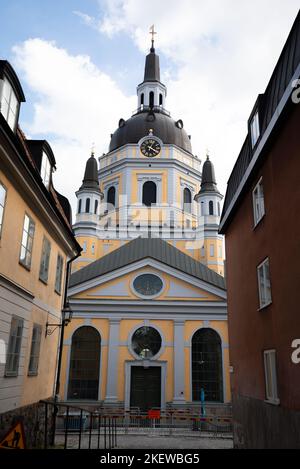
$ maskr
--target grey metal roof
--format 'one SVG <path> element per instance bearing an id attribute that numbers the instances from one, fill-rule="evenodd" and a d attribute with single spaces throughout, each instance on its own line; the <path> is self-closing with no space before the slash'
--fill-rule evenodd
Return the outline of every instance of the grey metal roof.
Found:
<path id="1" fill-rule="evenodd" d="M 110 152 L 126 144 L 137 144 L 141 138 L 149 134 L 149 130 L 153 129 L 153 135 L 161 139 L 164 144 L 173 144 L 192 154 L 191 142 L 185 129 L 180 127 L 177 122 L 167 115 L 162 112 L 148 112 L 146 111 L 135 114 L 124 123 L 112 134 L 109 150 Z"/>
<path id="2" fill-rule="evenodd" d="M 251 162 L 257 147 L 274 115 L 276 109 L 300 62 L 300 12 L 299 12 L 294 23 L 272 75 L 264 94 L 260 94 L 248 121 L 248 134 L 239 155 L 228 181 L 222 216 L 221 217 L 221 227 L 224 220 L 225 216 Z M 259 113 L 260 129 L 260 136 L 254 148 L 252 149 L 250 131 L 250 123 L 253 116 L 257 109 Z M 225 227 L 222 227 L 221 232 L 225 233 Z M 231 210 L 230 216 L 233 215 L 234 210 Z"/>
<path id="3" fill-rule="evenodd" d="M 168 243 L 160 238 L 140 238 L 135 239 L 116 250 L 97 260 L 85 267 L 73 273 L 70 278 L 69 287 L 75 286 L 123 267 L 138 261 L 149 257 L 163 263 L 172 268 L 176 269 L 226 291 L 225 279 L 220 275 Z"/>

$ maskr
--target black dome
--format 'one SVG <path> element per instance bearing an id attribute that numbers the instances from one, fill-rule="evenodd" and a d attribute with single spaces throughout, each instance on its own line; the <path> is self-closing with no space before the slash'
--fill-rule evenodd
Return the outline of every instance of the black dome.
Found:
<path id="1" fill-rule="evenodd" d="M 207 158 L 203 165 L 202 172 L 202 179 L 201 184 L 200 193 L 209 192 L 218 192 L 215 174 L 214 166 L 208 156 L 207 157 Z"/>
<path id="2" fill-rule="evenodd" d="M 99 187 L 98 178 L 98 169 L 97 162 L 93 154 L 87 161 L 85 171 L 84 178 L 82 182 L 82 187 L 81 185 L 80 190 L 83 189 L 91 189 L 98 190 L 100 191 Z"/>
<path id="3" fill-rule="evenodd" d="M 164 144 L 173 144 L 192 154 L 191 142 L 186 132 L 182 127 L 182 121 L 175 122 L 171 117 L 161 112 L 153 112 L 139 112 L 126 121 L 122 119 L 120 120 L 119 127 L 112 135 L 109 150 L 112 151 L 126 144 L 134 144 L 138 143 L 140 139 L 149 134 L 149 130 L 153 129 L 153 135 L 161 139 Z"/>

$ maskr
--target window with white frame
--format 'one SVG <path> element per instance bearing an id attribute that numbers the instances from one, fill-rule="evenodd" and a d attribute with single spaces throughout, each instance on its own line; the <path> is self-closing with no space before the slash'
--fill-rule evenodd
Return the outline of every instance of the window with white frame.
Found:
<path id="1" fill-rule="evenodd" d="M 277 372 L 276 361 L 276 350 L 268 350 L 264 352 L 264 368 L 265 378 L 266 396 L 266 400 L 271 403 L 275 404 L 279 404 L 280 402 L 278 394 Z"/>
<path id="2" fill-rule="evenodd" d="M 39 278 L 42 282 L 47 283 L 48 279 L 49 271 L 50 255 L 51 249 L 51 245 L 49 241 L 46 237 L 44 237 L 43 242 L 42 253 L 40 267 Z"/>
<path id="3" fill-rule="evenodd" d="M 0 181 L 0 239 L 1 237 L 2 229 L 4 213 L 4 209 L 6 200 L 6 193 L 7 193 L 6 189 Z"/>
<path id="4" fill-rule="evenodd" d="M 16 123 L 18 114 L 19 103 L 13 88 L 7 78 L 4 77 L 2 93 L 0 107 L 1 112 L 11 129 L 14 131 L 16 127 Z"/>
<path id="5" fill-rule="evenodd" d="M 30 269 L 31 265 L 32 254 L 34 234 L 35 230 L 35 224 L 33 220 L 25 213 L 23 228 L 22 239 L 21 243 L 20 260 L 19 258 L 20 263 L 28 269 Z"/>
<path id="6" fill-rule="evenodd" d="M 222 258 L 223 253 L 222 250 L 222 246 L 219 246 L 218 250 L 219 248 L 219 258 Z"/>
<path id="7" fill-rule="evenodd" d="M 214 257 L 215 253 L 214 245 L 212 243 L 210 246 L 210 257 Z"/>
<path id="8" fill-rule="evenodd" d="M 251 135 L 251 139 L 252 147 L 253 149 L 256 144 L 260 135 L 259 120 L 259 116 L 258 111 L 257 111 L 251 121 L 250 127 Z"/>
<path id="9" fill-rule="evenodd" d="M 38 368 L 40 352 L 41 337 L 42 331 L 42 326 L 34 323 L 33 327 L 32 336 L 31 347 L 29 363 L 28 371 L 28 375 L 34 376 L 38 374 Z"/>
<path id="10" fill-rule="evenodd" d="M 5 367 L 5 376 L 18 376 L 19 363 L 21 352 L 21 346 L 23 329 L 24 321 L 20 318 L 12 315 L 9 340 L 7 352 L 7 359 Z"/>
<path id="11" fill-rule="evenodd" d="M 51 165 L 48 157 L 46 153 L 44 152 L 43 152 L 41 168 L 41 175 L 43 182 L 47 189 L 49 189 L 50 182 L 51 176 Z"/>
<path id="12" fill-rule="evenodd" d="M 63 271 L 63 257 L 59 254 L 58 253 L 57 259 L 56 274 L 55 285 L 55 289 L 56 293 L 61 294 L 62 277 Z"/>
<path id="13" fill-rule="evenodd" d="M 268 305 L 272 302 L 271 292 L 270 271 L 269 264 L 269 260 L 267 257 L 257 268 L 258 281 L 259 293 L 259 298 L 260 308 L 262 308 Z"/>
<path id="14" fill-rule="evenodd" d="M 253 206 L 254 222 L 255 226 L 258 224 L 265 214 L 264 194 L 263 187 L 263 183 L 262 178 L 261 178 L 255 187 L 252 194 L 253 198 Z"/>

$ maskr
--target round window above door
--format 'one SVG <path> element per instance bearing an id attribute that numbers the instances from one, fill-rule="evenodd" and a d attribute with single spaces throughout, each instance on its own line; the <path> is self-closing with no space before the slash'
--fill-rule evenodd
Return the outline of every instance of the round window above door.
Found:
<path id="1" fill-rule="evenodd" d="M 133 289 L 136 294 L 145 298 L 151 298 L 156 296 L 160 294 L 163 289 L 164 284 L 162 279 L 157 275 L 150 273 L 146 273 L 138 276 L 134 279 L 133 284 Z"/>
<path id="2" fill-rule="evenodd" d="M 144 359 L 150 359 L 157 355 L 161 348 L 162 344 L 162 339 L 160 334 L 154 327 L 144 326 L 137 329 L 134 333 L 131 340 L 131 347 L 133 351 L 139 358 Z"/>

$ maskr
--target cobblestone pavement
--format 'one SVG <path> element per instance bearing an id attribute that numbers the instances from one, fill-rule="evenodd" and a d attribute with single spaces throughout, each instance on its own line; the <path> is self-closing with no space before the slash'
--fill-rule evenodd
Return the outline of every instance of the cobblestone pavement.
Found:
<path id="1" fill-rule="evenodd" d="M 119 434 L 117 438 L 117 445 L 116 449 L 233 449 L 233 440 L 227 435 L 224 437 L 215 437 L 192 432 L 173 435 L 160 435 L 156 433 L 146 432 L 148 433 L 132 434 Z M 78 448 L 78 436 L 70 434 L 68 437 L 68 449 L 74 449 Z M 81 449 L 88 448 L 89 443 L 89 439 L 88 435 L 83 435 L 81 442 Z M 64 442 L 64 435 L 56 435 L 56 446 L 62 447 Z M 93 434 L 91 441 L 91 448 L 97 448 L 97 436 Z M 103 449 L 104 445 L 103 437 L 101 435 L 100 444 L 100 448 Z"/>
<path id="2" fill-rule="evenodd" d="M 177 436 L 164 436 L 160 437 L 156 435 L 153 436 L 149 435 L 122 435 L 118 437 L 118 449 L 229 449 L 233 448 L 233 444 L 232 439 L 199 437 Z"/>

